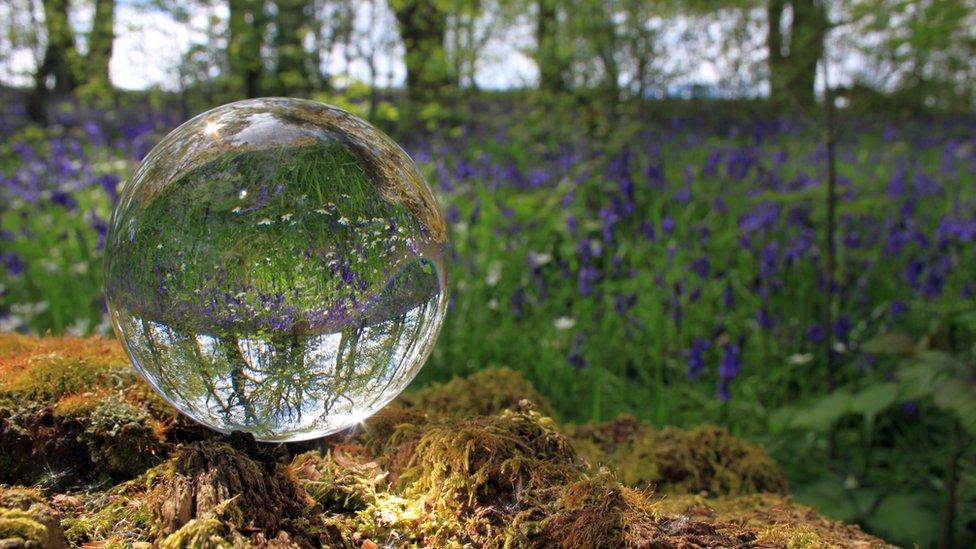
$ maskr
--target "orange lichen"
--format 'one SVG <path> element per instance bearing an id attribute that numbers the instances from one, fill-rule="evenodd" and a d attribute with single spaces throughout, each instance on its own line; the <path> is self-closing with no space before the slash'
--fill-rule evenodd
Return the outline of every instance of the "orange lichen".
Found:
<path id="1" fill-rule="evenodd" d="M 17 395 L 37 401 L 52 401 L 66 395 L 98 389 L 116 388 L 133 381 L 135 376 L 120 346 L 116 341 L 98 337 L 83 338 L 67 336 L 44 338 L 34 338 L 17 334 L 0 334 L 0 348 L 5 350 L 0 355 L 0 394 Z"/>

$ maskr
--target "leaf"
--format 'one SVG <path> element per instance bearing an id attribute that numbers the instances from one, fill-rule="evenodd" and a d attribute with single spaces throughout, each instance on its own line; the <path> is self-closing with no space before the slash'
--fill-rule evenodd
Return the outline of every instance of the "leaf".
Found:
<path id="1" fill-rule="evenodd" d="M 964 429 L 972 436 L 976 436 L 976 388 L 971 382 L 946 377 L 937 387 L 933 395 L 935 404 L 940 408 L 954 415 Z"/>
<path id="2" fill-rule="evenodd" d="M 933 546 L 937 534 L 938 514 L 932 509 L 939 504 L 931 495 L 927 494 L 914 493 L 912 494 L 893 494 L 883 499 L 873 514 L 868 518 L 867 523 L 873 531 L 877 532 L 890 541 L 906 546 L 915 545 L 925 547 Z"/>
<path id="3" fill-rule="evenodd" d="M 874 354 L 895 355 L 911 355 L 915 353 L 916 349 L 916 342 L 909 335 L 902 332 L 887 332 L 877 336 L 860 344 L 859 348 L 863 351 Z"/>
<path id="4" fill-rule="evenodd" d="M 823 475 L 817 480 L 797 486 L 793 490 L 797 502 L 817 508 L 826 516 L 832 519 L 847 522 L 854 521 L 875 496 L 874 492 L 868 489 L 853 492 L 845 487 L 843 481 L 830 475 Z"/>
<path id="5" fill-rule="evenodd" d="M 899 394 L 899 384 L 892 382 L 881 382 L 883 383 L 874 384 L 855 394 L 852 398 L 849 410 L 853 413 L 859 413 L 866 416 L 875 416 L 896 402 Z"/>
<path id="6" fill-rule="evenodd" d="M 829 431 L 838 420 L 850 411 L 853 400 L 853 396 L 849 389 L 841 388 L 831 394 L 818 399 L 806 407 L 798 408 L 787 425 L 791 428 L 811 430 L 821 432 Z"/>

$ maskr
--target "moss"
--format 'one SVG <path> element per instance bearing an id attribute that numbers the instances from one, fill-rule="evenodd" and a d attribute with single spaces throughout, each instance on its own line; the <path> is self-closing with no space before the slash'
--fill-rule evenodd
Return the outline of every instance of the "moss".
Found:
<path id="1" fill-rule="evenodd" d="M 361 447 L 347 444 L 332 448 L 330 452 L 323 456 L 316 452 L 307 452 L 296 457 L 289 466 L 289 473 L 314 500 L 329 512 L 352 512 L 362 510 L 376 503 L 377 489 L 385 480 L 386 474 L 376 462 L 363 455 Z"/>
<path id="2" fill-rule="evenodd" d="M 787 496 L 776 494 L 750 494 L 752 495 L 709 498 L 693 495 L 667 496 L 655 503 L 655 513 L 662 521 L 668 517 L 697 517 L 715 525 L 720 532 L 741 537 L 750 537 L 755 544 L 793 548 L 810 548 L 831 547 L 857 549 L 892 547 L 882 541 L 861 531 L 859 527 L 827 519 L 811 508 L 795 503 Z"/>
<path id="3" fill-rule="evenodd" d="M 381 546 L 494 547 L 636 547 L 673 546 L 884 547 L 883 543 L 854 527 L 828 520 L 783 496 L 749 492 L 786 490 L 781 475 L 762 450 L 716 428 L 657 430 L 626 416 L 607 423 L 561 427 L 521 398 L 535 393 L 514 371 L 487 372 L 413 393 L 367 420 L 365 430 L 353 436 L 327 438 L 321 452 L 306 452 L 291 459 L 285 446 L 261 445 L 245 436 L 222 437 L 190 423 L 159 399 L 149 387 L 129 374 L 116 375 L 112 361 L 122 356 L 116 345 L 98 339 L 0 337 L 0 481 L 76 486 L 93 472 L 131 479 L 106 490 L 55 496 L 49 504 L 61 511 L 62 520 L 46 504 L 43 490 L 22 488 L 0 489 L 0 505 L 19 529 L 28 519 L 47 529 L 48 545 L 64 523 L 71 544 L 110 547 L 171 547 L 316 546 L 350 548 Z M 56 379 L 52 363 L 85 365 Z M 96 372 L 92 386 L 79 387 L 83 371 Z M 29 395 L 39 395 L 43 403 L 31 403 Z M 29 373 L 35 366 L 46 374 Z"/>
<path id="4" fill-rule="evenodd" d="M 0 508 L 0 539 L 18 538 L 26 542 L 33 542 L 39 544 L 43 544 L 47 538 L 47 530 L 45 526 L 36 520 L 29 512 L 18 509 L 4 509 Z"/>
<path id="5" fill-rule="evenodd" d="M 425 426 L 419 433 L 414 429 L 399 431 L 398 435 L 406 437 L 419 435 L 410 465 L 400 480 L 410 484 L 409 493 L 423 496 L 429 501 L 437 501 L 448 505 L 459 502 L 475 507 L 480 505 L 517 503 L 521 491 L 557 484 L 579 477 L 581 467 L 567 439 L 556 431 L 554 421 L 533 410 L 524 400 L 519 411 L 505 411 L 498 415 L 455 420 L 449 419 Z"/>
<path id="6" fill-rule="evenodd" d="M 149 534 L 150 514 L 143 498 L 115 495 L 111 496 L 101 495 L 102 503 L 84 510 L 78 516 L 67 518 L 63 521 L 66 538 L 74 545 L 83 545 L 89 542 L 111 542 L 123 544 L 147 538 Z"/>
<path id="7" fill-rule="evenodd" d="M 633 416 L 623 414 L 612 421 L 564 426 L 563 429 L 580 455 L 597 470 L 605 466 L 616 467 L 620 457 L 629 453 L 636 439 L 652 431 L 651 427 L 636 420 Z"/>
<path id="8" fill-rule="evenodd" d="M 63 396 L 99 389 L 111 389 L 134 383 L 136 376 L 120 348 L 114 341 L 97 337 L 87 338 L 64 337 L 52 338 L 32 338 L 25 336 L 18 336 L 15 343 L 0 344 L 2 348 L 10 350 L 0 354 L 0 393 L 37 401 L 52 402 Z"/>
<path id="9" fill-rule="evenodd" d="M 108 478 L 118 481 L 132 478 L 158 462 L 165 452 L 163 424 L 149 416 L 145 410 L 121 399 L 116 392 L 105 396 L 78 394 L 54 407 L 28 405 L 15 408 L 0 408 L 0 481 L 23 483 L 43 482 L 55 487 Z"/>
<path id="10" fill-rule="evenodd" d="M 43 503 L 41 493 L 36 489 L 21 487 L 12 487 L 8 488 L 0 488 L 0 539 L 20 539 L 27 547 L 43 547 L 47 549 L 66 549 L 67 545 L 61 525 L 60 516 L 55 510 Z"/>
<path id="11" fill-rule="evenodd" d="M 658 491 L 679 494 L 704 492 L 714 496 L 747 494 L 761 492 L 785 493 L 787 489 L 785 480 L 774 460 L 760 447 L 733 436 L 725 429 L 712 426 L 701 426 L 686 430 L 673 428 L 658 430 L 638 422 L 629 416 L 623 416 L 611 422 L 568 427 L 575 448 L 595 467 L 608 467 L 614 470 L 624 484 L 637 487 L 653 487 Z"/>
<path id="12" fill-rule="evenodd" d="M 43 495 L 40 489 L 35 487 L 15 486 L 6 487 L 0 488 L 0 507 L 11 509 L 27 510 L 33 505 L 44 501 Z"/>
<path id="13" fill-rule="evenodd" d="M 605 469 L 592 477 L 585 477 L 562 488 L 557 498 L 550 498 L 540 507 L 518 515 L 506 532 L 505 546 L 523 546 L 561 547 L 569 549 L 598 548 L 675 547 L 743 547 L 750 537 L 721 531 L 717 526 L 703 521 L 691 521 L 686 517 L 674 518 L 657 516 L 656 505 L 649 492 L 623 486 Z"/>
<path id="14" fill-rule="evenodd" d="M 656 486 L 659 491 L 675 493 L 705 493 L 713 495 L 735 495 L 762 492 L 784 493 L 787 489 L 786 483 L 775 461 L 759 447 L 733 436 L 722 427 L 702 426 L 687 430 L 668 428 L 647 434 L 635 440 L 632 450 L 618 460 L 619 474 L 622 483 L 633 486 Z"/>
<path id="15" fill-rule="evenodd" d="M 283 468 L 274 463 L 258 463 L 240 450 L 226 443 L 208 441 L 186 445 L 177 449 L 168 466 L 150 480 L 149 500 L 154 531 L 166 535 L 171 534 L 192 520 L 212 514 L 226 502 L 231 501 L 224 515 L 236 517 L 232 523 L 272 536 L 282 529 L 301 534 L 312 500 Z"/>
<path id="16" fill-rule="evenodd" d="M 15 333 L 0 332 L 0 356 L 7 356 L 19 354 L 24 352 L 37 342 L 37 338 L 21 334 Z"/>
<path id="17" fill-rule="evenodd" d="M 239 534 L 230 531 L 227 525 L 221 520 L 211 517 L 204 517 L 191 520 L 175 532 L 166 537 L 161 544 L 162 549 L 229 549 L 242 546 L 244 542 Z"/>
<path id="18" fill-rule="evenodd" d="M 524 399 L 533 402 L 541 414 L 552 417 L 554 412 L 549 403 L 518 371 L 507 368 L 481 370 L 465 378 L 458 378 L 445 383 L 432 384 L 415 392 L 402 395 L 395 402 L 404 407 L 421 409 L 432 415 L 449 415 L 461 417 L 480 415 L 492 415 L 506 409 L 515 409 L 520 401 Z"/>
<path id="19" fill-rule="evenodd" d="M 583 468 L 566 439 L 556 431 L 554 422 L 535 411 L 527 401 L 523 401 L 517 411 L 506 410 L 496 415 L 463 419 L 445 418 L 419 426 L 404 425 L 390 439 L 400 447 L 414 447 L 409 464 L 397 481 L 397 495 L 404 500 L 388 499 L 372 510 L 375 526 L 391 522 L 407 529 L 414 524 L 409 536 L 423 544 L 442 545 L 452 543 L 482 546 L 498 538 L 511 516 L 524 509 L 536 505 L 539 493 L 579 478 Z"/>
<path id="20" fill-rule="evenodd" d="M 121 483 L 104 492 L 95 492 L 83 494 L 81 500 L 74 505 L 72 515 L 63 520 L 67 539 L 75 546 L 84 545 L 89 542 L 127 545 L 149 538 L 151 521 L 148 499 L 148 486 L 158 479 L 172 475 L 172 467 L 169 461 L 143 473 L 135 479 Z"/>
<path id="21" fill-rule="evenodd" d="M 77 421 L 66 421 L 54 414 L 50 408 L 31 403 L 19 403 L 8 408 L 0 408 L 0 482 L 23 484 L 41 483 L 50 487 L 66 486 L 88 478 L 97 472 L 91 465 L 86 446 L 80 439 L 85 426 Z"/>
<path id="22" fill-rule="evenodd" d="M 580 480 L 566 487 L 552 514 L 545 519 L 545 526 L 540 533 L 542 538 L 564 547 L 605 547 L 609 548 L 635 546 L 635 542 L 649 539 L 657 528 L 650 511 L 650 505 L 645 493 L 622 486 L 610 474 L 602 473 L 593 478 Z"/>
<path id="23" fill-rule="evenodd" d="M 117 479 L 127 479 L 135 477 L 160 461 L 164 451 L 162 426 L 153 420 L 145 410 L 113 397 L 100 400 L 89 416 L 84 436 L 85 441 L 88 446 L 92 461 L 109 475 Z"/>

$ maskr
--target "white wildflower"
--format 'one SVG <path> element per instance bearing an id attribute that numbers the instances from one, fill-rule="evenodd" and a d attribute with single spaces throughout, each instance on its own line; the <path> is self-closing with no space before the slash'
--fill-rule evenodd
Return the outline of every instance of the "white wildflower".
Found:
<path id="1" fill-rule="evenodd" d="M 487 275 L 485 279 L 488 286 L 493 287 L 497 285 L 501 278 L 502 270 L 502 263 L 499 261 L 493 261 L 489 266 Z"/>
<path id="2" fill-rule="evenodd" d="M 554 320 L 553 324 L 556 329 L 561 330 L 568 330 L 574 327 L 576 323 L 575 319 L 571 317 L 564 316 L 558 318 Z"/>
<path id="3" fill-rule="evenodd" d="M 810 363 L 814 357 L 812 353 L 799 353 L 791 355 L 787 358 L 787 362 L 792 365 L 804 365 Z"/>

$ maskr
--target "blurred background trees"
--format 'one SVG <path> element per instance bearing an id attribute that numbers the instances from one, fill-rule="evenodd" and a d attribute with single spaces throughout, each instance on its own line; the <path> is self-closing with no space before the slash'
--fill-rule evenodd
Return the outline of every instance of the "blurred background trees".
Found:
<path id="1" fill-rule="evenodd" d="M 174 41 L 166 53 L 182 57 L 180 78 L 153 83 L 167 91 L 193 90 L 187 96 L 209 103 L 229 98 L 274 95 L 307 96 L 354 84 L 357 79 L 372 91 L 374 106 L 379 96 L 403 94 L 405 119 L 448 109 L 459 92 L 477 91 L 482 70 L 492 62 L 494 71 L 505 71 L 505 59 L 492 58 L 500 43 L 534 66 L 524 80 L 508 79 L 493 87 L 536 89 L 548 94 L 598 99 L 608 105 L 640 98 L 687 95 L 769 97 L 779 103 L 811 107 L 823 90 L 818 65 L 828 54 L 836 56 L 834 79 L 843 92 L 865 99 L 882 97 L 905 106 L 968 108 L 973 104 L 975 6 L 973 0 L 842 0 L 826 3 L 815 0 L 661 0 L 299 0 L 204 0 L 136 3 L 126 8 L 167 14 L 180 25 L 206 10 L 212 19 L 210 36 Z M 117 19 L 114 0 L 4 0 L 6 35 L 0 46 L 8 81 L 32 81 L 30 116 L 39 120 L 49 98 L 84 89 L 92 97 L 111 97 L 110 63 L 115 37 L 126 32 Z M 347 74 L 334 74 L 339 58 Z M 728 83 L 739 82 L 730 93 Z"/>

